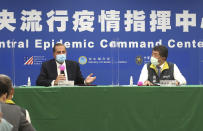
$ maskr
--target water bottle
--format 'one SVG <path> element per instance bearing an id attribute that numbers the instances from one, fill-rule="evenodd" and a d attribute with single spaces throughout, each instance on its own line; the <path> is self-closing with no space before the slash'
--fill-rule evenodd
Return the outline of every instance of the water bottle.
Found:
<path id="1" fill-rule="evenodd" d="M 133 86 L 133 76 L 130 76 L 130 84 L 128 85 Z"/>
<path id="2" fill-rule="evenodd" d="M 32 86 L 31 85 L 31 81 L 30 77 L 28 77 L 27 84 L 28 87 Z"/>

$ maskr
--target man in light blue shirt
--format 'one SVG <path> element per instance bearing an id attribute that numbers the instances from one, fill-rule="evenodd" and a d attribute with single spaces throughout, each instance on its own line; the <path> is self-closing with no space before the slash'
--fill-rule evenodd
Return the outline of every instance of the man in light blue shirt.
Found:
<path id="1" fill-rule="evenodd" d="M 0 122 L 0 131 L 12 131 L 13 127 L 13 125 L 12 125 L 4 119 L 2 118 L 0 118 L 1 119 Z"/>

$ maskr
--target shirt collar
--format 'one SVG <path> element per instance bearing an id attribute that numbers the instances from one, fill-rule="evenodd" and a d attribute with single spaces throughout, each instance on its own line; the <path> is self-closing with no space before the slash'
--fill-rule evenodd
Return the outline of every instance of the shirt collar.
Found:
<path id="1" fill-rule="evenodd" d="M 166 69 L 169 69 L 169 66 L 166 60 L 160 67 L 161 67 L 161 72 Z M 157 73 L 157 69 L 155 65 L 151 64 L 150 67 L 150 68 L 154 69 Z"/>
<path id="2" fill-rule="evenodd" d="M 164 67 L 165 63 L 165 61 L 163 64 L 159 66 L 161 69 Z"/>
<path id="3" fill-rule="evenodd" d="M 58 63 L 56 60 L 57 69 L 58 67 L 59 69 L 62 64 L 64 67 L 66 67 L 65 61 L 64 60 L 63 64 Z"/>

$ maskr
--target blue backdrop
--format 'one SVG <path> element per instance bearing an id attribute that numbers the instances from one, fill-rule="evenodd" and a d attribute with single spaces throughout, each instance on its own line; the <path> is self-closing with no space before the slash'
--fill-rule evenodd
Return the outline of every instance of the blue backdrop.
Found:
<path id="1" fill-rule="evenodd" d="M 32 77 L 30 78 L 33 86 L 40 71 L 41 63 L 46 60 L 53 58 L 52 51 L 53 44 L 57 42 L 63 42 L 67 47 L 67 58 L 79 62 L 82 72 L 85 78 L 89 73 L 94 73 L 97 77 L 95 84 L 100 85 L 118 84 L 123 85 L 129 84 L 129 79 L 132 74 L 135 83 L 137 82 L 143 65 L 149 61 L 152 48 L 157 44 L 163 44 L 169 48 L 169 54 L 168 61 L 176 63 L 189 84 L 202 84 L 203 82 L 203 28 L 203 1 L 201 0 L 147 0 L 54 0 L 20 0 L 16 1 L 10 0 L 1 0 L 0 9 L 0 73 L 10 75 L 15 85 L 22 85 L 26 84 L 28 76 Z"/>

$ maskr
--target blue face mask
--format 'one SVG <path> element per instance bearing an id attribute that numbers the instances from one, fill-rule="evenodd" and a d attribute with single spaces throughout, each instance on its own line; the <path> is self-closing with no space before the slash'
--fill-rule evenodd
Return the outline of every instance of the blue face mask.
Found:
<path id="1" fill-rule="evenodd" d="M 56 55 L 56 61 L 62 64 L 66 59 L 66 54 L 58 54 L 60 55 Z"/>

